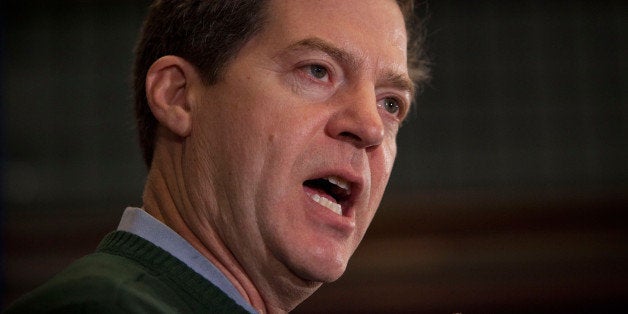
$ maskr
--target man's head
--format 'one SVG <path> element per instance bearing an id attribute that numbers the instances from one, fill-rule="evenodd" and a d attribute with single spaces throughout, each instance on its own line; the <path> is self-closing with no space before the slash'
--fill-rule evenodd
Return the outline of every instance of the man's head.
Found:
<path id="1" fill-rule="evenodd" d="M 335 280 L 344 272 L 349 258 L 361 240 L 382 198 L 396 155 L 396 136 L 400 124 L 410 109 L 414 86 L 408 67 L 406 30 L 401 8 L 394 0 L 299 0 L 272 0 L 259 6 L 253 22 L 244 37 L 219 63 L 208 69 L 186 51 L 143 62 L 145 69 L 146 108 L 155 118 L 154 160 L 150 172 L 163 177 L 163 186 L 154 187 L 153 197 L 173 199 L 160 202 L 166 206 L 173 204 L 181 220 L 175 229 L 191 242 L 212 249 L 218 263 L 235 264 L 232 269 L 243 271 L 268 304 L 288 311 L 322 283 Z M 154 45 L 165 45 L 166 39 L 160 39 Z M 185 36 L 193 31 L 181 31 L 178 36 Z M 213 24 L 211 17 L 200 24 Z M 195 51 L 204 52 L 205 48 L 194 47 Z M 180 24 L 167 24 L 174 28 Z"/>
<path id="2" fill-rule="evenodd" d="M 243 45 L 248 40 L 264 26 L 269 0 L 236 0 L 222 1 L 200 0 L 156 0 L 152 5 L 137 46 L 134 70 L 135 110 L 138 126 L 140 143 L 145 163 L 149 169 L 152 160 L 157 123 L 147 103 L 145 91 L 145 79 L 149 68 L 158 58 L 168 55 L 180 56 L 195 66 L 207 84 L 212 84 L 217 81 L 225 66 Z M 408 66 L 411 78 L 418 87 L 429 78 L 428 62 L 424 48 L 424 29 L 414 14 L 414 0 L 396 0 L 403 13 L 408 34 Z"/>

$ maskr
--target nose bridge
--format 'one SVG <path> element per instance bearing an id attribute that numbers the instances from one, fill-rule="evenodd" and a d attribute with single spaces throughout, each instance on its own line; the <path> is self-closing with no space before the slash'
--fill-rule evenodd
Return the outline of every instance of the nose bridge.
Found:
<path id="1" fill-rule="evenodd" d="M 341 104 L 336 104 L 339 110 L 334 117 L 329 123 L 330 135 L 340 140 L 350 142 L 358 148 L 365 148 L 377 146 L 382 143 L 384 136 L 384 125 L 378 109 L 375 89 L 372 83 L 366 82 L 361 83 L 347 89 L 338 100 Z"/>

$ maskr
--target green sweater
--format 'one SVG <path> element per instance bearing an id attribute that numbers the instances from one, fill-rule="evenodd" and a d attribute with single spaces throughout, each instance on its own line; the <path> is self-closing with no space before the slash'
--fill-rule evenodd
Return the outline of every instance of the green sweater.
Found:
<path id="1" fill-rule="evenodd" d="M 214 285 L 167 252 L 144 239 L 133 234 L 121 231 L 116 231 L 106 236 L 95 252 L 78 260 L 40 287 L 15 302 L 5 313 L 36 313 L 40 312 L 59 313 L 248 313 Z"/>

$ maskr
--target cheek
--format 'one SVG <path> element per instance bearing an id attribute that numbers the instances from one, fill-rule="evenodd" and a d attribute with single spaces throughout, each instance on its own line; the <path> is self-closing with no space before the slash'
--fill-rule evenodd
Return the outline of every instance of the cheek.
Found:
<path id="1" fill-rule="evenodd" d="M 390 141 L 385 140 L 380 148 L 369 156 L 369 164 L 371 171 L 370 194 L 368 208 L 369 214 L 368 214 L 360 227 L 362 233 L 366 231 L 379 206 L 387 185 L 391 173 L 397 150 L 395 140 Z"/>
<path id="2" fill-rule="evenodd" d="M 379 180 L 383 180 L 383 186 L 386 186 L 393 167 L 397 152 L 396 140 L 394 138 L 383 142 L 382 146 L 382 150 L 381 161 L 383 170 L 380 176 Z"/>

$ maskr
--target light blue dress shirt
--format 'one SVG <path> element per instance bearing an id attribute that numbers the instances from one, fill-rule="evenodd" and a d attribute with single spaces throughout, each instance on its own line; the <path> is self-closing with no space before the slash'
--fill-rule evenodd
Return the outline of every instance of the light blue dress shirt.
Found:
<path id="1" fill-rule="evenodd" d="M 124 212 L 117 230 L 132 233 L 145 239 L 166 251 L 183 262 L 189 267 L 220 289 L 238 304 L 251 313 L 258 313 L 252 307 L 242 296 L 228 279 L 207 259 L 203 256 L 184 239 L 173 230 L 140 208 L 128 207 Z"/>

